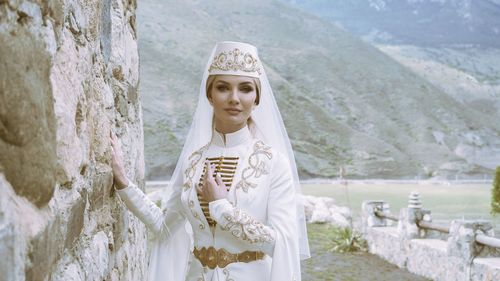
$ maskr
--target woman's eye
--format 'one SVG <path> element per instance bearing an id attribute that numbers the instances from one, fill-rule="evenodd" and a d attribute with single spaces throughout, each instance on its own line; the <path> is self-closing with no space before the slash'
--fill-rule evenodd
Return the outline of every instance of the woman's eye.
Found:
<path id="1" fill-rule="evenodd" d="M 254 89 L 251 87 L 243 87 L 239 89 L 243 92 L 250 92 Z"/>
<path id="2" fill-rule="evenodd" d="M 217 86 L 217 90 L 222 91 L 224 91 L 228 89 L 227 86 L 221 85 L 219 86 Z"/>

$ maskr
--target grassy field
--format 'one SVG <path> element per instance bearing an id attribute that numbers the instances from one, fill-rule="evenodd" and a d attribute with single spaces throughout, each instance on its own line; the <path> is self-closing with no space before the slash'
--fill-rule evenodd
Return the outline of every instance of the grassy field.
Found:
<path id="1" fill-rule="evenodd" d="M 311 254 L 311 258 L 302 262 L 302 280 L 307 281 L 385 281 L 389 280 L 408 281 L 426 281 L 427 279 L 410 273 L 376 256 L 366 252 L 338 253 L 330 251 L 333 246 L 332 226 L 326 224 L 308 224 L 308 235 Z"/>
<path id="2" fill-rule="evenodd" d="M 494 223 L 496 227 L 500 226 L 500 218 L 491 216 L 489 212 L 490 210 L 490 197 L 492 185 L 488 184 L 459 184 L 455 185 L 429 184 L 406 184 L 384 183 L 375 184 L 349 183 L 346 189 L 345 185 L 337 184 L 303 184 L 302 189 L 304 194 L 308 195 L 334 197 L 338 205 L 346 206 L 350 206 L 355 216 L 359 216 L 361 209 L 361 205 L 364 200 L 384 200 L 390 204 L 391 213 L 398 215 L 400 208 L 408 205 L 408 197 L 412 191 L 416 191 L 420 193 L 423 207 L 432 211 L 433 220 L 471 219 L 485 219 L 490 220 Z"/>

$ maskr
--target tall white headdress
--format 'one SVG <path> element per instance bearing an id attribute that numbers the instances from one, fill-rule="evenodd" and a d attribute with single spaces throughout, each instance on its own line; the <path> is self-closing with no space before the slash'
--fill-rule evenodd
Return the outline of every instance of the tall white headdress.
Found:
<path id="1" fill-rule="evenodd" d="M 262 64 L 258 58 L 257 49 L 253 46 L 248 44 L 236 42 L 219 42 L 215 48 L 213 58 L 208 69 L 209 75 L 216 75 L 220 74 L 225 75 L 234 75 L 247 76 L 256 78 L 260 78 L 263 73 L 263 69 Z"/>
<path id="2" fill-rule="evenodd" d="M 296 194 L 301 195 L 301 190 L 294 155 L 289 138 L 287 133 L 269 82 L 256 48 L 249 44 L 238 42 L 225 42 L 217 43 L 210 56 L 201 81 L 198 102 L 191 126 L 177 164 L 171 179 L 171 183 L 164 193 L 163 206 L 173 192 L 182 187 L 183 171 L 183 163 L 192 153 L 208 143 L 212 137 L 212 131 L 213 109 L 206 96 L 206 83 L 209 75 L 218 75 L 218 74 L 247 76 L 260 79 L 261 88 L 259 105 L 254 109 L 251 115 L 254 127 L 250 130 L 254 136 L 259 138 L 288 158 L 295 188 Z M 301 197 L 297 196 L 297 229 L 301 259 L 310 257 L 304 213 Z"/>

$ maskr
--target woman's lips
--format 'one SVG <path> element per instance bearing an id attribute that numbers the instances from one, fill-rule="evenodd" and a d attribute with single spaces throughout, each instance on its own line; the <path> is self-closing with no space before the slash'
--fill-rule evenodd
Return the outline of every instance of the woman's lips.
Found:
<path id="1" fill-rule="evenodd" d="M 231 109 L 225 109 L 225 111 L 232 115 L 236 115 L 240 113 L 242 111 L 238 109 L 233 109 L 229 108 Z"/>

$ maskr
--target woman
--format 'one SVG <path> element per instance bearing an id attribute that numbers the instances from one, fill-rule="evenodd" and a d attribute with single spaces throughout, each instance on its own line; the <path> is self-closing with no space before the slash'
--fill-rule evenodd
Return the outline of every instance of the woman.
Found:
<path id="1" fill-rule="evenodd" d="M 131 212 L 158 234 L 150 261 L 150 280 L 232 280 L 236 281 L 255 280 L 300 280 L 300 259 L 309 257 L 309 253 L 303 208 L 299 198 L 300 188 L 292 149 L 271 89 L 255 47 L 248 44 L 236 42 L 221 42 L 215 46 L 203 77 L 198 104 L 188 136 L 171 181 L 170 192 L 166 192 L 160 209 L 153 203 L 130 181 L 124 176 L 117 140 L 113 137 L 113 167 L 117 192 Z"/>

